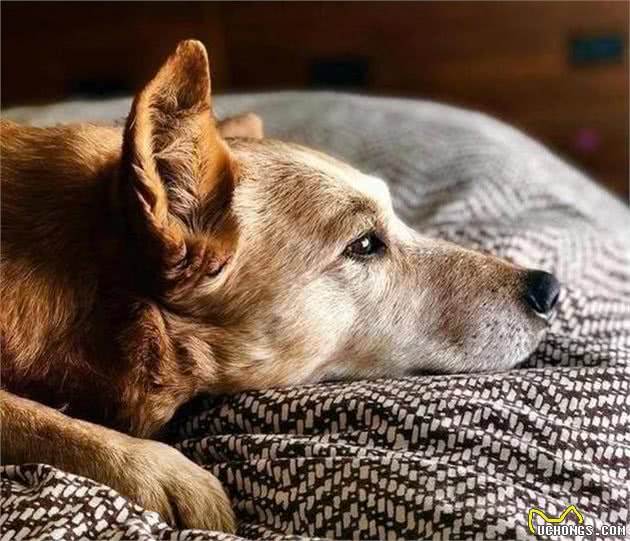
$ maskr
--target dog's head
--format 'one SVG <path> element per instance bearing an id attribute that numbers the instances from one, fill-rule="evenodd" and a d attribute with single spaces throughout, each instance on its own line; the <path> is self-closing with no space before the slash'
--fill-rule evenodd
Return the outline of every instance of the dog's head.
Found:
<path id="1" fill-rule="evenodd" d="M 386 184 L 324 154 L 299 146 L 260 138 L 260 123 L 252 116 L 219 126 L 212 118 L 208 61 L 202 44 L 185 41 L 135 100 L 125 131 L 122 175 L 127 214 L 136 236 L 138 251 L 150 273 L 152 293 L 162 306 L 169 333 L 181 354 L 213 372 L 218 388 L 252 388 L 337 378 L 401 375 L 418 371 L 455 372 L 509 368 L 525 358 L 536 346 L 558 294 L 558 282 L 549 274 L 522 269 L 502 260 L 417 234 L 401 222 L 394 213 Z M 223 134 L 248 135 L 255 137 L 224 138 Z"/>

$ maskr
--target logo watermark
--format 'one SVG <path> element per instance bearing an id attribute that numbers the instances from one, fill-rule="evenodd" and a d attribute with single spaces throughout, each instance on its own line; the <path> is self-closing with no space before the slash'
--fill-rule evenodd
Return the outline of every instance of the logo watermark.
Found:
<path id="1" fill-rule="evenodd" d="M 627 528 L 625 524 L 604 524 L 597 531 L 593 525 L 584 523 L 584 518 L 582 514 L 575 505 L 569 505 L 559 517 L 551 517 L 545 514 L 542 510 L 535 508 L 530 509 L 528 513 L 528 525 L 532 534 L 551 537 L 556 536 L 568 537 L 569 536 L 590 536 L 594 535 L 625 538 Z M 571 513 L 575 516 L 576 522 L 564 522 Z M 542 520 L 534 524 L 534 515 L 538 515 Z"/>

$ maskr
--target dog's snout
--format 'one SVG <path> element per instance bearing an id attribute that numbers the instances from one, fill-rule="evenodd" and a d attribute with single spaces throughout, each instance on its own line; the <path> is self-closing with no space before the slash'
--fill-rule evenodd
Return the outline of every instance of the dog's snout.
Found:
<path id="1" fill-rule="evenodd" d="M 546 316 L 552 312 L 557 302 L 560 291 L 560 283 L 552 274 L 539 270 L 527 271 L 525 282 L 525 299 L 528 305 L 539 315 Z"/>

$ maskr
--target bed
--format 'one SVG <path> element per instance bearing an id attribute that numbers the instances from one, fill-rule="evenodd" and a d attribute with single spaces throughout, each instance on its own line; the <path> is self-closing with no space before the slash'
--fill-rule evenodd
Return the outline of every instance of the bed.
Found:
<path id="1" fill-rule="evenodd" d="M 376 98 L 330 93 L 273 93 L 218 97 L 215 106 L 219 117 L 250 109 L 264 117 L 267 135 L 323 149 L 389 181 L 398 215 L 420 232 L 504 257 L 517 263 L 554 272 L 564 282 L 557 316 L 535 353 L 516 370 L 498 373 L 438 376 L 322 384 L 214 397 L 202 397 L 185 407 L 171 424 L 169 441 L 185 454 L 217 475 L 230 493 L 239 521 L 238 536 L 170 528 L 157 515 L 135 506 L 109 488 L 42 464 L 1 466 L 2 499 L 0 539 L 175 539 L 179 540 L 328 538 L 335 539 L 530 539 L 530 509 L 558 518 L 572 504 L 596 531 L 605 524 L 628 525 L 630 516 L 630 213 L 627 206 L 527 136 L 488 116 L 430 102 Z M 3 111 L 3 117 L 38 124 L 88 120 L 110 122 L 123 118 L 129 107 L 129 99 L 73 103 Z M 533 526 L 543 520 L 534 512 Z"/>

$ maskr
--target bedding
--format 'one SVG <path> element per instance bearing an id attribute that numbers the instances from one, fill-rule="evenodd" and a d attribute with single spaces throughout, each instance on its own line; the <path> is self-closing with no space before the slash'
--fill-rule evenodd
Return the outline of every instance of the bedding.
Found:
<path id="1" fill-rule="evenodd" d="M 520 264 L 554 272 L 563 283 L 558 312 L 539 348 L 517 369 L 508 372 L 329 383 L 198 399 L 184 408 L 170 425 L 170 443 L 220 478 L 231 495 L 240 523 L 238 538 L 214 532 L 176 530 L 104 486 L 41 464 L 0 467 L 2 490 L 0 539 L 175 539 L 179 540 L 328 538 L 341 539 L 531 539 L 527 516 L 533 507 L 554 518 L 573 504 L 596 531 L 606 524 L 628 525 L 630 500 L 630 210 L 587 177 L 517 130 L 483 115 L 429 102 L 373 98 L 330 93 L 276 93 L 220 97 L 215 104 L 220 116 L 253 109 L 263 117 L 268 135 L 320 148 L 388 181 L 398 214 L 420 232 L 501 256 Z M 38 124 L 84 120 L 110 121 L 124 117 L 130 101 L 123 99 L 97 103 L 75 102 L 37 108 L 20 108 L 3 112 L 3 117 Z"/>

